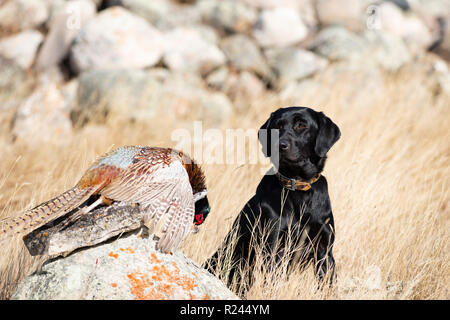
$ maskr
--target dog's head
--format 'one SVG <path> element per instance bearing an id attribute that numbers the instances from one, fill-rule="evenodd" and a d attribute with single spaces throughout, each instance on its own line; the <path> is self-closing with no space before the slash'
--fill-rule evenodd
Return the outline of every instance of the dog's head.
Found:
<path id="1" fill-rule="evenodd" d="M 281 108 L 272 113 L 268 120 L 262 125 L 259 131 L 259 139 L 262 146 L 262 150 L 266 157 L 270 157 L 275 165 L 273 148 L 277 149 L 279 157 L 278 162 L 280 172 L 288 176 L 298 176 L 308 179 L 313 177 L 322 171 L 325 163 L 327 153 L 334 144 L 340 137 L 340 131 L 337 125 L 330 119 L 321 112 L 317 112 L 312 109 L 305 107 L 288 107 L 286 108 Z M 274 129 L 278 131 L 278 139 L 272 142 L 272 133 Z"/>

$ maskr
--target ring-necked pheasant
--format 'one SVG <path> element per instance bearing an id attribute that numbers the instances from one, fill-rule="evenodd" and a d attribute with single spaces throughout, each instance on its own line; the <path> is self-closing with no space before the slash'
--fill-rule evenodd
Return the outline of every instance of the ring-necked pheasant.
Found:
<path id="1" fill-rule="evenodd" d="M 174 251 L 186 237 L 191 229 L 193 224 L 198 225 L 203 222 L 210 210 L 208 200 L 204 174 L 199 166 L 187 155 L 179 151 L 168 148 L 132 146 L 125 146 L 114 150 L 100 157 L 84 174 L 75 186 L 58 196 L 28 211 L 23 216 L 5 221 L 0 231 L 0 238 L 5 238 L 17 234 L 26 234 L 53 220 L 58 218 L 80 206 L 93 195 L 99 195 L 98 199 L 89 206 L 84 207 L 82 212 L 87 213 L 102 203 L 110 204 L 111 200 L 139 204 L 144 212 L 144 223 L 152 234 L 158 221 L 166 214 L 161 236 L 156 248 L 164 252 Z"/>

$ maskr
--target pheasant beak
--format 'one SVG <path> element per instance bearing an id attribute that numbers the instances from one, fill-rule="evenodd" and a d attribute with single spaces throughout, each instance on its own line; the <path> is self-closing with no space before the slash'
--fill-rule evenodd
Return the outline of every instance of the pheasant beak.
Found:
<path id="1" fill-rule="evenodd" d="M 193 225 L 192 228 L 192 233 L 194 234 L 198 233 L 199 229 L 200 228 L 196 225 Z"/>

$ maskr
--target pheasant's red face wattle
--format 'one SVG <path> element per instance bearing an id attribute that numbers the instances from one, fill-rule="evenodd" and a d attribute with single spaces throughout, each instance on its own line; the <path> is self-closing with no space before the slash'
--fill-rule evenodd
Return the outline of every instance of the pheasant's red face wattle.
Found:
<path id="1" fill-rule="evenodd" d="M 194 225 L 195 223 L 195 225 L 199 225 L 203 223 L 204 221 L 204 216 L 201 212 L 200 214 L 196 214 L 195 217 Z"/>

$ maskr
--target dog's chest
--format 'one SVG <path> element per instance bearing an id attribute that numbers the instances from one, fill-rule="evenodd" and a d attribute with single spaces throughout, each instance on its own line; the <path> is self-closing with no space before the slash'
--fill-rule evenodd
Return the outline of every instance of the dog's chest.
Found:
<path id="1" fill-rule="evenodd" d="M 301 192 L 303 194 L 299 194 L 300 192 L 296 191 L 291 191 L 280 187 L 279 205 L 279 217 L 281 224 L 284 228 L 288 228 L 292 224 L 296 224 L 300 223 L 303 224 L 308 222 L 311 218 L 310 210 L 312 197 L 305 192 Z"/>

